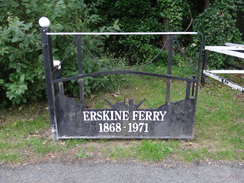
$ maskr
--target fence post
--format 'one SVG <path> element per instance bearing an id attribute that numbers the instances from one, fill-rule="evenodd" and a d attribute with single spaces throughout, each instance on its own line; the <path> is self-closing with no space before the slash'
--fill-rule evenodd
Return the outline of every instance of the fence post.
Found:
<path id="1" fill-rule="evenodd" d="M 52 73 L 54 67 L 53 65 L 52 50 L 51 45 L 51 41 L 50 37 L 45 33 L 50 32 L 50 28 L 48 26 L 50 25 L 50 21 L 45 17 L 43 17 L 39 19 L 39 23 L 41 27 L 40 29 L 42 48 L 43 58 L 44 64 L 45 76 L 46 88 L 48 103 L 50 119 L 52 136 L 53 140 L 57 140 L 57 129 L 55 113 L 54 102 L 54 87 L 52 83 L 53 74 Z"/>

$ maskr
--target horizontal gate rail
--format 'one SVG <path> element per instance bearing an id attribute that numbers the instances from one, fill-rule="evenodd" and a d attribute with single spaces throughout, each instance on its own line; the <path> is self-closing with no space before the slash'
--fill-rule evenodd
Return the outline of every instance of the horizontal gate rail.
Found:
<path id="1" fill-rule="evenodd" d="M 189 35 L 200 34 L 202 33 L 196 32 L 49 32 L 45 34 L 48 35 Z"/>
<path id="2" fill-rule="evenodd" d="M 244 70 L 206 70 L 206 71 L 216 74 L 244 74 Z"/>
<path id="3" fill-rule="evenodd" d="M 207 76 L 208 76 L 228 86 L 239 91 L 244 92 L 244 87 L 237 84 L 228 80 L 217 75 L 207 70 L 204 70 L 203 73 L 204 74 Z"/>

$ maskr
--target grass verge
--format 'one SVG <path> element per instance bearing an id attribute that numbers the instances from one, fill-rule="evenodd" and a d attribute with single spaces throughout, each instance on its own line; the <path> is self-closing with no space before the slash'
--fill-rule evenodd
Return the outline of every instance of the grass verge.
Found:
<path id="1" fill-rule="evenodd" d="M 5 163 L 17 163 L 46 161 L 52 159 L 66 161 L 70 161 L 82 159 L 101 159 L 149 161 L 160 162 L 166 158 L 171 158 L 177 161 L 184 161 L 191 162 L 199 160 L 214 160 L 243 161 L 244 157 L 244 98 L 243 94 L 215 81 L 209 79 L 212 83 L 200 88 L 199 92 L 195 124 L 195 136 L 193 140 L 185 141 L 187 140 L 67 140 L 53 141 L 51 138 L 48 113 L 45 102 L 40 102 L 25 106 L 20 106 L 2 110 L 0 114 L 0 162 Z M 133 98 L 138 102 L 145 98 L 148 100 L 141 107 L 152 108 L 158 107 L 164 101 L 165 87 L 165 80 L 139 76 L 131 77 L 132 86 L 120 88 L 113 93 L 93 95 L 87 102 L 91 108 L 105 108 L 108 104 L 102 99 L 106 98 L 110 101 L 121 101 L 125 98 Z M 173 80 L 172 85 L 171 101 L 176 101 L 185 98 L 185 91 L 181 91 L 185 84 Z M 163 70 L 158 72 L 164 72 Z"/>

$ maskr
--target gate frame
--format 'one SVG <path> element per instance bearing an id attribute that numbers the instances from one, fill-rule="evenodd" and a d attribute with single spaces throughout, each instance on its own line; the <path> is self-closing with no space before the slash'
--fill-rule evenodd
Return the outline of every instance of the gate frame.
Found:
<path id="1" fill-rule="evenodd" d="M 186 93 L 186 98 L 194 97 L 195 101 L 194 115 L 195 117 L 197 99 L 198 93 L 198 88 L 200 79 L 201 69 L 202 52 L 204 44 L 204 38 L 202 34 L 198 32 L 50 32 L 49 24 L 48 26 L 42 26 L 40 29 L 42 46 L 42 50 L 44 62 L 44 67 L 46 79 L 45 78 L 46 86 L 46 90 L 48 102 L 50 117 L 51 131 L 53 140 L 62 139 L 79 138 L 81 137 L 69 137 L 65 138 L 59 137 L 58 133 L 57 124 L 57 118 L 55 110 L 55 94 L 63 92 L 63 82 L 68 81 L 75 79 L 79 81 L 80 91 L 80 102 L 84 107 L 83 84 L 82 78 L 98 75 L 109 74 L 139 74 L 160 77 L 167 78 L 166 87 L 166 98 L 165 103 L 168 104 L 170 103 L 170 95 L 171 79 L 181 80 L 187 82 Z M 81 45 L 81 41 L 80 37 L 84 35 L 168 35 L 169 37 L 168 64 L 167 75 L 126 70 L 121 70 L 101 72 L 86 74 L 82 74 L 82 68 Z M 171 68 L 173 57 L 173 37 L 176 35 L 200 35 L 199 55 L 198 60 L 196 77 L 191 79 L 189 78 L 184 78 L 173 76 L 171 74 Z M 51 38 L 49 38 L 53 35 L 73 35 L 77 37 L 77 51 L 78 69 L 79 73 L 78 76 L 74 76 L 66 78 L 60 78 L 60 64 L 54 67 L 54 63 L 52 53 Z M 137 138 L 133 137 L 129 139 L 142 139 L 141 137 Z M 97 139 L 101 139 L 101 137 L 94 137 Z M 192 93 L 190 90 L 192 86 Z M 194 122 L 193 124 L 193 130 L 194 128 Z M 104 137 L 107 139 L 109 137 Z"/>

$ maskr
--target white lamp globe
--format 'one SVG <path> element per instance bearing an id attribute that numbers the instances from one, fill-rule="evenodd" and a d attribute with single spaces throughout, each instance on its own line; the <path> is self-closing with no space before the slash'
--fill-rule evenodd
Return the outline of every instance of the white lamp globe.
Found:
<path id="1" fill-rule="evenodd" d="M 46 17 L 41 17 L 39 20 L 39 25 L 42 27 L 49 27 L 50 25 L 50 20 Z"/>

